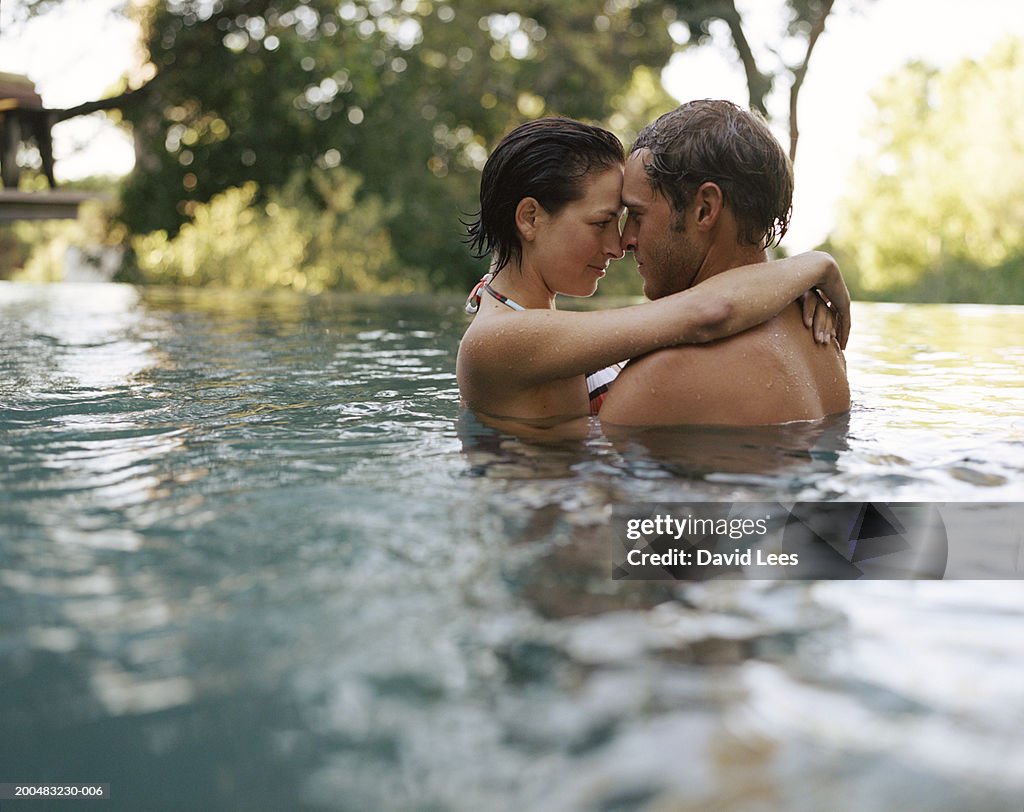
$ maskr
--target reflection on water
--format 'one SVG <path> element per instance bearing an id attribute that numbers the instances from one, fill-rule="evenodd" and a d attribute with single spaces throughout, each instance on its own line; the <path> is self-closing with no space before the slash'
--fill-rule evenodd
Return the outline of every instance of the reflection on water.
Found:
<path id="1" fill-rule="evenodd" d="M 465 321 L 456 298 L 323 297 L 91 287 L 0 285 L 0 454 L 0 684 L 5 698 L 0 763 L 10 780 L 111 782 L 113 798 L 103 809 L 661 809 L 665 808 L 1018 809 L 1024 780 L 1019 681 L 1024 599 L 1017 583 L 641 583 L 610 580 L 611 507 L 631 502 L 698 500 L 1021 500 L 1024 311 L 1018 308 L 861 306 L 849 355 L 856 407 L 847 421 L 740 432 L 692 429 L 604 437 L 595 425 L 577 438 L 542 444 L 494 431 L 459 410 L 453 360 Z"/>
<path id="2" fill-rule="evenodd" d="M 851 369 L 856 369 L 857 407 L 853 414 L 851 446 L 856 444 L 862 452 L 849 461 L 857 468 L 844 468 L 854 494 L 868 491 L 879 470 L 887 470 L 898 491 L 897 498 L 943 500 L 1020 500 L 1023 491 L 1020 475 L 1021 450 L 1024 445 L 1024 364 L 1024 308 L 977 305 L 899 307 L 894 304 L 858 308 L 859 336 L 847 353 Z M 909 485 L 914 494 L 898 493 Z"/>
<path id="3" fill-rule="evenodd" d="M 698 426 L 681 428 L 611 429 L 610 438 L 635 476 L 699 479 L 708 482 L 762 482 L 784 489 L 786 481 L 798 485 L 837 471 L 836 465 L 842 452 L 849 450 L 846 439 L 849 427 L 849 416 L 845 414 L 819 421 L 791 423 L 779 426 L 745 427 Z"/>

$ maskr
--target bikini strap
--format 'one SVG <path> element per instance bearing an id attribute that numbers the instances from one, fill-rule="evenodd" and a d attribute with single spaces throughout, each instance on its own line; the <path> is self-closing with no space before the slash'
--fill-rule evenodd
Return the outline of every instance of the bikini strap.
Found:
<path id="1" fill-rule="evenodd" d="M 481 301 L 481 291 L 486 287 L 488 287 L 490 282 L 493 278 L 493 273 L 488 271 L 472 289 L 467 299 L 465 306 L 465 311 L 469 314 L 474 314 L 478 312 Z"/>
<path id="2" fill-rule="evenodd" d="M 488 272 L 473 288 L 467 299 L 465 307 L 466 312 L 470 314 L 474 314 L 478 312 L 481 302 L 481 291 L 485 291 L 496 300 L 514 310 L 521 311 L 527 309 L 517 302 L 493 289 L 490 284 L 494 276 L 494 272 Z"/>
<path id="3" fill-rule="evenodd" d="M 509 297 L 506 296 L 493 289 L 488 282 L 483 285 L 485 291 L 498 301 L 514 310 L 521 311 L 527 309 Z"/>

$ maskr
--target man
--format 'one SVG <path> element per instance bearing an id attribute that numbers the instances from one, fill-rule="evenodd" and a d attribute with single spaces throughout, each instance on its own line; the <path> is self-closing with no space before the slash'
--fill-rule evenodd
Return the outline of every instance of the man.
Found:
<path id="1" fill-rule="evenodd" d="M 789 221 L 793 184 L 791 162 L 762 119 L 726 101 L 691 101 L 660 118 L 640 133 L 627 160 L 622 198 L 629 212 L 622 236 L 622 249 L 634 251 L 647 298 L 655 299 L 684 290 L 734 267 L 765 261 L 767 247 L 783 237 Z M 667 425 L 684 424 L 763 425 L 820 418 L 849 410 L 850 402 L 845 360 L 837 343 L 819 344 L 803 324 L 800 305 L 796 302 L 774 318 L 746 332 L 708 344 L 666 348 L 630 362 L 612 387 L 599 413 L 603 423 L 615 425 Z"/>

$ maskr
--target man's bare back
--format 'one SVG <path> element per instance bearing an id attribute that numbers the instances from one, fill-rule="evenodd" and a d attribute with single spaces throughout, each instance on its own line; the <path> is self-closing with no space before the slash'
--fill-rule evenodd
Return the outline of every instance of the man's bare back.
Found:
<path id="1" fill-rule="evenodd" d="M 770 321 L 738 335 L 712 343 L 664 349 L 630 362 L 612 387 L 600 410 L 601 423 L 612 425 L 764 425 L 816 419 L 849 410 L 850 399 L 845 360 L 837 344 L 818 345 L 802 322 L 800 307 L 794 304 Z"/>

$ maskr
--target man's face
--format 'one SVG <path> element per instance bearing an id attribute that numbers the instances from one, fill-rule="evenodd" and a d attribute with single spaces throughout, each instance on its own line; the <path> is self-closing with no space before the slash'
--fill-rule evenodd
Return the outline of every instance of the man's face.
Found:
<path id="1" fill-rule="evenodd" d="M 705 254 L 698 243 L 691 238 L 693 229 L 686 230 L 685 215 L 674 211 L 669 201 L 651 187 L 644 168 L 650 157 L 649 149 L 642 149 L 628 157 L 625 169 L 622 199 L 629 211 L 622 235 L 622 249 L 633 250 L 644 285 L 644 295 L 652 300 L 684 290 L 693 285 Z"/>

